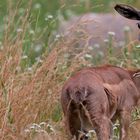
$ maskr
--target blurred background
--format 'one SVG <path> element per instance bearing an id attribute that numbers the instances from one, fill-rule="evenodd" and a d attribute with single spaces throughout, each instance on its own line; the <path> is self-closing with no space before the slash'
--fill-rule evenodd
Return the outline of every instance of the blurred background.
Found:
<path id="1" fill-rule="evenodd" d="M 44 50 L 48 49 L 48 45 L 50 38 L 51 37 L 56 38 L 54 37 L 58 38 L 61 36 L 57 35 L 56 37 L 56 32 L 58 29 L 64 22 L 69 20 L 70 18 L 88 13 L 114 13 L 114 9 L 113 8 L 116 3 L 121 3 L 130 4 L 138 8 L 140 7 L 140 1 L 138 0 L 85 0 L 36 0 L 32 0 L 32 5 L 28 6 L 29 1 L 27 0 L 23 0 L 19 1 L 15 0 L 9 1 L 11 0 L 1 0 L 0 3 L 0 41 L 2 42 L 5 23 L 9 20 L 8 16 L 10 11 L 10 13 L 11 18 L 14 11 L 16 8 L 16 15 L 13 20 L 14 24 L 11 30 L 11 34 L 15 34 L 15 32 L 19 32 L 21 31 L 19 27 L 20 23 L 20 18 L 24 17 L 25 11 L 30 8 L 30 13 L 28 19 L 29 24 L 28 27 L 26 34 L 23 49 L 24 47 L 24 57 L 28 56 L 29 58 L 27 63 L 27 67 L 31 66 L 35 61 L 39 59 L 40 54 L 45 51 Z"/>

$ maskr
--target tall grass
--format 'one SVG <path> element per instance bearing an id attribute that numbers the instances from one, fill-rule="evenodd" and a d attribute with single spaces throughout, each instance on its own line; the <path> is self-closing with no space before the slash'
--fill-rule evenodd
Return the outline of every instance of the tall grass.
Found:
<path id="1" fill-rule="evenodd" d="M 69 77 L 75 72 L 85 66 L 99 65 L 103 63 L 103 58 L 99 59 L 89 54 L 91 51 L 88 46 L 88 34 L 83 32 L 85 34 L 78 36 L 73 36 L 69 37 L 60 35 L 59 37 L 52 39 L 51 43 L 49 43 L 49 38 L 47 41 L 48 45 L 48 49 L 44 49 L 43 52 L 44 52 L 40 57 L 39 61 L 35 61 L 32 66 L 29 62 L 28 55 L 25 53 L 28 53 L 32 44 L 38 38 L 40 37 L 36 36 L 32 41 L 32 34 L 29 35 L 30 26 L 32 21 L 30 19 L 32 14 L 31 9 L 32 5 L 32 1 L 30 0 L 22 16 L 18 14 L 18 8 L 20 7 L 21 1 L 15 7 L 11 1 L 9 0 L 8 14 L 8 18 L 5 22 L 5 28 L 3 34 L 3 38 L 2 43 L 0 49 L 0 139 L 3 140 L 33 140 L 31 139 L 38 140 L 63 140 L 68 139 L 63 126 L 63 115 L 61 111 L 60 100 L 61 89 L 65 80 Z M 139 53 L 139 45 L 135 45 L 132 41 L 130 45 L 123 46 L 131 49 L 125 49 L 124 53 L 124 57 L 123 66 L 127 67 L 129 62 L 129 66 L 138 67 L 140 66 Z M 79 45 L 83 39 L 86 43 L 83 45 L 84 49 L 78 49 L 78 43 Z M 71 29 L 71 33 L 79 30 L 79 26 L 75 26 Z M 117 61 L 112 62 L 117 65 L 122 65 L 122 58 Z M 50 29 L 54 21 L 50 20 L 48 24 L 46 29 Z M 112 50 L 108 50 L 111 56 L 113 55 L 111 51 Z M 36 26 L 39 19 L 36 17 Z M 48 37 L 51 32 L 47 30 Z M 135 117 L 139 116 L 139 112 Z M 106 61 L 107 64 L 111 61 Z M 109 49 L 112 47 L 110 44 Z M 24 51 L 27 49 L 27 52 Z"/>
<path id="2" fill-rule="evenodd" d="M 3 36 L 2 46 L 0 52 L 0 117 L 1 115 L 0 124 L 0 140 L 17 139 L 65 139 L 63 133 L 60 120 L 62 120 L 62 118 L 59 100 L 60 93 L 63 82 L 72 72 L 76 70 L 81 62 L 73 58 L 69 63 L 65 62 L 64 55 L 66 51 L 72 44 L 68 41 L 64 41 L 61 37 L 59 41 L 55 41 L 49 45 L 50 49 L 45 52 L 42 56 L 42 60 L 37 62 L 26 70 L 26 66 L 23 67 L 23 63 L 24 47 L 30 23 L 29 21 L 30 13 L 31 1 L 29 1 L 25 15 L 16 22 L 18 12 L 17 11 L 20 4 L 19 2 L 16 7 L 14 11 L 11 4 L 13 3 L 9 3 L 9 15 L 7 23 L 5 23 L 5 28 Z M 16 27 L 14 27 L 14 23 L 17 23 Z M 61 130 L 61 134 L 59 131 Z"/>

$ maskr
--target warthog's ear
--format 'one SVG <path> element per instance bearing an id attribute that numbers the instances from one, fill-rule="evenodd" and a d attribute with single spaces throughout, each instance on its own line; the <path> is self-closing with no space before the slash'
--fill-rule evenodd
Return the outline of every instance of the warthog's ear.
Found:
<path id="1" fill-rule="evenodd" d="M 129 19 L 136 20 L 140 20 L 140 11 L 130 6 L 123 4 L 117 4 L 114 8 L 119 14 Z"/>

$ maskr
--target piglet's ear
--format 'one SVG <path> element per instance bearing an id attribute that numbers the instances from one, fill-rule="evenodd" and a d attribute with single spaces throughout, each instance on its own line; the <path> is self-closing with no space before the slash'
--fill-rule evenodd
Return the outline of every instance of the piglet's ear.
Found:
<path id="1" fill-rule="evenodd" d="M 140 20 L 140 11 L 130 6 L 123 4 L 117 4 L 114 8 L 119 14 L 129 19 L 136 20 Z"/>

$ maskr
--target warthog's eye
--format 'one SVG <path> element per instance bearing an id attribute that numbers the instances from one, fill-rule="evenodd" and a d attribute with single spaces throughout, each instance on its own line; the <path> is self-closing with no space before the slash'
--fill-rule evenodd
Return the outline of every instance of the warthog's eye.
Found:
<path id="1" fill-rule="evenodd" d="M 140 28 L 140 22 L 138 23 L 137 23 L 139 30 Z"/>

